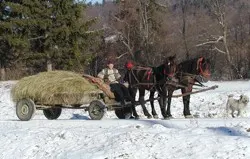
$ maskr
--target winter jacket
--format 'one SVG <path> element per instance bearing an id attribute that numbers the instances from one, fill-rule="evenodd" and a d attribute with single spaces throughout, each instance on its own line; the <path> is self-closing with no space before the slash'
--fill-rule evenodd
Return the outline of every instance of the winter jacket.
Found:
<path id="1" fill-rule="evenodd" d="M 97 76 L 105 81 L 105 82 L 110 83 L 119 83 L 118 81 L 121 77 L 121 76 L 118 70 L 114 68 L 112 69 L 107 68 L 103 69 L 100 73 L 99 72 Z"/>

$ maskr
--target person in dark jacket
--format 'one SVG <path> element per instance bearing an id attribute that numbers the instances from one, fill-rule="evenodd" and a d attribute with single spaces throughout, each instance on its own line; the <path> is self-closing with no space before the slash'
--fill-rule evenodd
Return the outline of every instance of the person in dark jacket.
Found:
<path id="1" fill-rule="evenodd" d="M 114 62 L 110 60 L 109 60 L 107 64 L 107 68 L 105 68 L 100 72 L 98 73 L 97 77 L 98 77 L 104 80 L 104 82 L 110 85 L 110 88 L 112 92 L 113 92 L 115 96 L 115 100 L 121 103 L 121 106 L 124 107 L 124 111 L 126 112 L 125 117 L 126 118 L 130 118 L 131 116 L 131 108 L 125 108 L 126 106 L 126 102 L 124 101 L 128 100 L 132 102 L 133 105 L 135 102 L 133 98 L 131 96 L 127 87 L 124 85 L 120 83 L 119 83 L 121 76 L 119 72 L 115 67 L 114 69 Z"/>

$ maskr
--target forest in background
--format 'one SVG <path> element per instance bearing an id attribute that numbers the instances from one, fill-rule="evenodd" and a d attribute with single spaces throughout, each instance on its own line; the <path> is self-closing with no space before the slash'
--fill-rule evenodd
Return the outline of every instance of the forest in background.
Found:
<path id="1" fill-rule="evenodd" d="M 18 79 L 25 76 L 35 74 L 42 71 L 55 70 L 67 70 L 94 75 L 104 67 L 107 60 L 112 59 L 116 61 L 117 68 L 122 72 L 124 71 L 124 63 L 128 60 L 132 60 L 141 65 L 150 66 L 156 66 L 163 62 L 164 58 L 171 55 L 177 55 L 177 62 L 197 57 L 203 56 L 210 59 L 212 68 L 212 80 L 223 80 L 244 79 L 250 77 L 250 2 L 247 0 L 117 0 L 113 2 L 105 0 L 103 4 L 80 3 L 73 0 L 51 0 L 47 1 L 37 0 L 1 0 L 0 44 L 0 52 L 1 80 Z"/>

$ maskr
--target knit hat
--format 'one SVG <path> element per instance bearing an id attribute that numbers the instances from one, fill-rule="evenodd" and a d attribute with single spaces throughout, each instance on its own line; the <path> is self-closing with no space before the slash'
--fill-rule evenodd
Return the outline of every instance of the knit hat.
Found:
<path id="1" fill-rule="evenodd" d="M 132 69 L 134 65 L 132 61 L 127 61 L 125 65 L 125 66 L 128 70 Z"/>
<path id="2" fill-rule="evenodd" d="M 107 64 L 114 64 L 114 61 L 113 60 L 109 60 L 108 59 Z"/>

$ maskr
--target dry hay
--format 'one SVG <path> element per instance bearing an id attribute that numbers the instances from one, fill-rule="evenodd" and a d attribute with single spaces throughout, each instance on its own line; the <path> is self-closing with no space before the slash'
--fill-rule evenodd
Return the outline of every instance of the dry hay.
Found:
<path id="1" fill-rule="evenodd" d="M 51 71 L 49 72 L 43 72 L 32 76 L 26 77 L 20 80 L 13 88 L 11 92 L 12 93 L 12 97 L 15 102 L 19 101 L 20 99 L 29 98 L 38 103 L 44 105 L 52 105 L 61 104 L 65 105 L 80 104 L 86 104 L 97 97 L 93 94 L 100 91 L 96 85 L 90 83 L 87 79 L 83 78 L 80 74 L 72 73 L 74 72 L 60 71 Z"/>

